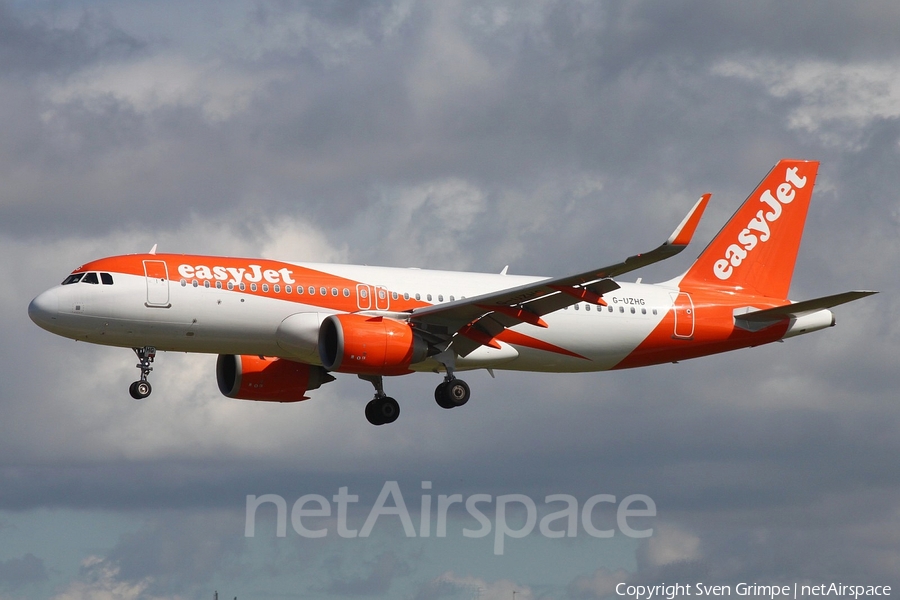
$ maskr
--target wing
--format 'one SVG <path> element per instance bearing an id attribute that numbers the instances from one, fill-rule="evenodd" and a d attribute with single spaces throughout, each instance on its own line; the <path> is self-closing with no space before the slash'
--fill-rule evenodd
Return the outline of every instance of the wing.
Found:
<path id="1" fill-rule="evenodd" d="M 681 223 L 663 244 L 649 252 L 632 256 L 621 262 L 574 275 L 548 279 L 448 303 L 415 309 L 411 313 L 410 321 L 430 342 L 443 350 L 452 347 L 456 355 L 465 356 L 481 345 L 500 348 L 494 338 L 505 329 L 523 323 L 547 328 L 542 316 L 580 302 L 588 302 L 605 305 L 602 295 L 621 287 L 611 278 L 668 258 L 682 251 L 689 243 L 711 196 L 707 193 L 698 200 Z"/>

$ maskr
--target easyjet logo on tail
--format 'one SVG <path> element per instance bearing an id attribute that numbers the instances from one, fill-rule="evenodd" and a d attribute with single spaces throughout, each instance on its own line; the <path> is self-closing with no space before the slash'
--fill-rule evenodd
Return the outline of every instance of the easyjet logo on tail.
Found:
<path id="1" fill-rule="evenodd" d="M 731 277 L 735 268 L 739 267 L 758 244 L 769 240 L 771 236 L 769 224 L 778 220 L 783 212 L 783 205 L 788 205 L 795 199 L 797 189 L 802 189 L 807 183 L 807 176 L 800 177 L 797 173 L 798 167 L 786 168 L 784 182 L 777 186 L 774 194 L 767 188 L 758 200 L 768 206 L 769 211 L 765 208 L 760 209 L 743 230 L 737 235 L 737 243 L 730 244 L 725 251 L 724 257 L 717 260 L 713 266 L 713 272 L 718 279 L 725 281 Z"/>

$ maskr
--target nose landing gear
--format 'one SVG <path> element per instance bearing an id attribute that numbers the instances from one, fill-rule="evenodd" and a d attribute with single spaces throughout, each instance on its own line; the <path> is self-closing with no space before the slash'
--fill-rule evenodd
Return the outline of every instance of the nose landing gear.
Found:
<path id="1" fill-rule="evenodd" d="M 146 346 L 139 348 L 132 348 L 139 360 L 139 364 L 135 366 L 140 369 L 141 373 L 140 379 L 132 383 L 129 388 L 130 395 L 136 399 L 144 399 L 150 395 L 152 388 L 147 379 L 152 369 L 151 365 L 156 357 L 156 347 Z"/>

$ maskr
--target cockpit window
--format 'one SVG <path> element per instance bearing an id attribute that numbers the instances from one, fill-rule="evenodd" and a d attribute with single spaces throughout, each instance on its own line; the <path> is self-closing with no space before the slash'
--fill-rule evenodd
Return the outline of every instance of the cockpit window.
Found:
<path id="1" fill-rule="evenodd" d="M 99 284 L 98 274 L 94 272 L 90 272 L 85 274 L 85 275 L 81 281 L 82 283 L 95 284 Z"/>
<path id="2" fill-rule="evenodd" d="M 113 285 L 113 278 L 111 274 L 107 273 L 103 272 L 105 273 L 100 273 L 100 277 L 102 285 Z"/>
<path id="3" fill-rule="evenodd" d="M 60 285 L 67 285 L 76 283 L 80 281 L 84 275 L 84 273 L 76 273 L 68 276 Z"/>

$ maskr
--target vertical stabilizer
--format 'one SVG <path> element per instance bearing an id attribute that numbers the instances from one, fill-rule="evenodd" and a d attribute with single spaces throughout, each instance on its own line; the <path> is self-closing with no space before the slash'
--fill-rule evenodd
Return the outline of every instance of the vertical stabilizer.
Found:
<path id="1" fill-rule="evenodd" d="M 790 285 L 819 163 L 815 161 L 783 159 L 774 167 L 702 253 L 681 280 L 680 287 L 685 290 L 700 287 L 711 287 L 741 290 L 773 298 L 786 299 Z"/>

